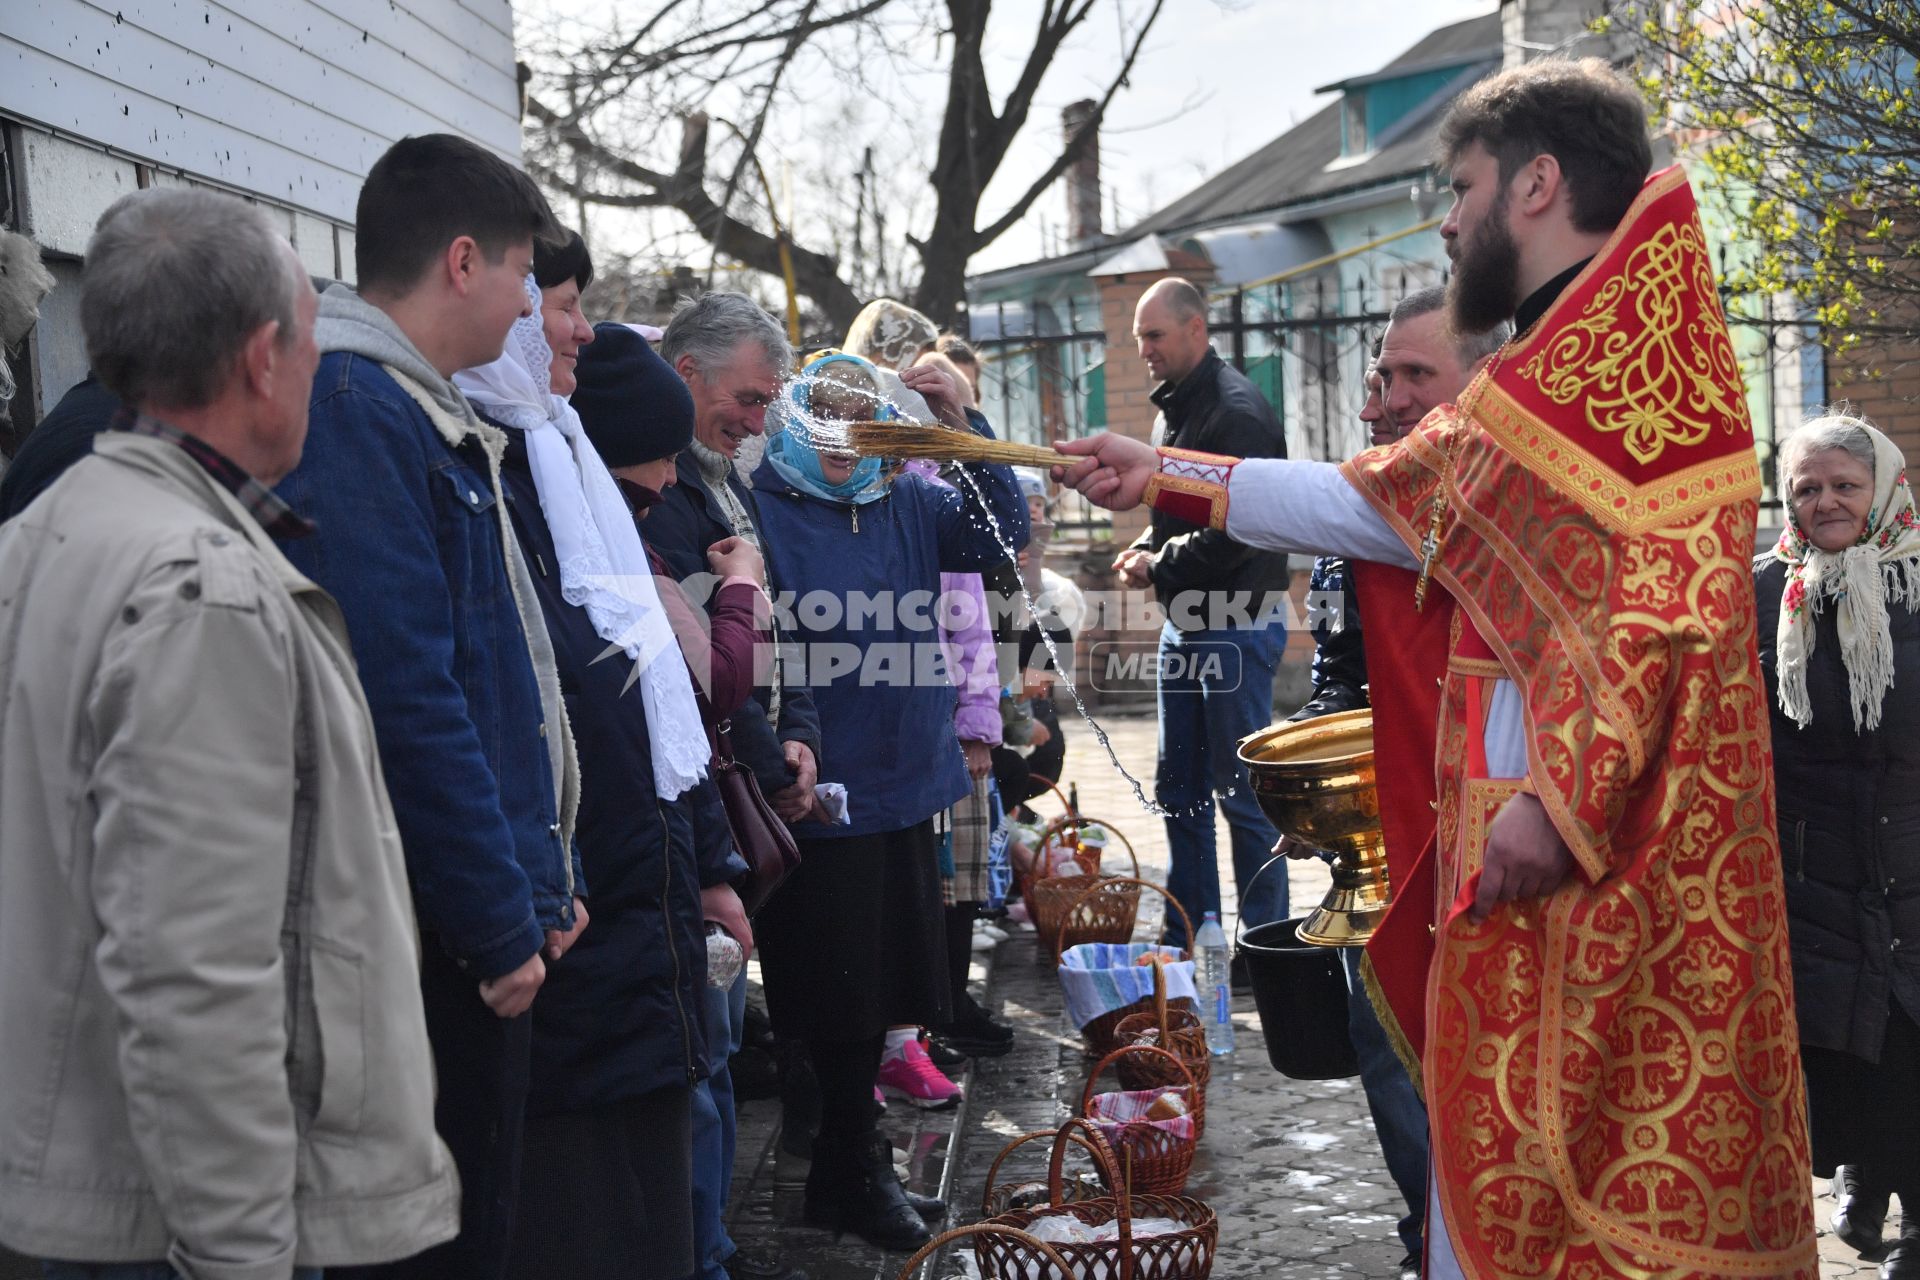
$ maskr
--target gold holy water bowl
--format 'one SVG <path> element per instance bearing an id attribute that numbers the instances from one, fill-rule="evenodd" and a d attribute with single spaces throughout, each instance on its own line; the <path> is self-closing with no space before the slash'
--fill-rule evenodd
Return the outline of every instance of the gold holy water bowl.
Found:
<path id="1" fill-rule="evenodd" d="M 1238 754 L 1249 770 L 1253 793 L 1268 818 L 1281 832 L 1304 844 L 1333 853 L 1332 888 L 1321 905 L 1297 929 L 1301 940 L 1327 946 L 1363 946 L 1384 917 L 1391 900 L 1375 776 L 1371 710 L 1364 708 L 1270 727 L 1241 741 Z"/>

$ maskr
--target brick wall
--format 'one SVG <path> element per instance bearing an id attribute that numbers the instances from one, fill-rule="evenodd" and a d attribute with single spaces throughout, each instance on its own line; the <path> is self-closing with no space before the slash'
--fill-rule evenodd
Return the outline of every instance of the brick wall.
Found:
<path id="1" fill-rule="evenodd" d="M 1883 430 L 1902 449 L 1910 463 L 1920 463 L 1920 342 L 1888 340 L 1861 346 L 1845 356 L 1829 356 L 1827 395 L 1830 402 L 1849 401 L 1857 411 Z"/>

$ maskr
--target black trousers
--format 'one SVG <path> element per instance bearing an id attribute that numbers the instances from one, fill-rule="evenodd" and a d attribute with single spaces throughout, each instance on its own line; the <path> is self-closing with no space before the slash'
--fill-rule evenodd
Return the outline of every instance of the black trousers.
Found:
<path id="1" fill-rule="evenodd" d="M 600 1106 L 528 1118 L 518 1211 L 507 1276 L 514 1280 L 684 1280 L 696 1271 L 691 1199 L 691 1086 L 672 1086 Z"/>
<path id="2" fill-rule="evenodd" d="M 461 1231 L 458 1238 L 401 1262 L 366 1267 L 328 1268 L 328 1280 L 503 1280 L 514 1229 L 529 1078 L 532 1019 L 529 1013 L 510 1020 L 497 1017 L 480 998 L 478 982 L 454 962 L 430 934 L 422 938 L 422 985 L 427 1029 L 437 1071 L 436 1129 L 453 1156 L 461 1181 Z"/>

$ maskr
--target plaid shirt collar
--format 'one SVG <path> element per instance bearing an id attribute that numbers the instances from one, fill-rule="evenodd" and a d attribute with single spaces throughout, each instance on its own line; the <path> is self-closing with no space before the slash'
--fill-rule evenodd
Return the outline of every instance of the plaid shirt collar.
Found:
<path id="1" fill-rule="evenodd" d="M 168 441 L 180 448 L 199 464 L 209 476 L 231 493 L 270 536 L 280 539 L 300 538 L 313 534 L 315 526 L 292 510 L 284 501 L 226 456 L 205 441 L 150 416 L 124 408 L 114 422 L 113 429 Z"/>

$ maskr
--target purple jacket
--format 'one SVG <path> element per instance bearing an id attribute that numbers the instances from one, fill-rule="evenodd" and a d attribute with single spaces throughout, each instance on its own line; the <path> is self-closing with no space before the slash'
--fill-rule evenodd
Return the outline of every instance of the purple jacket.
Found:
<path id="1" fill-rule="evenodd" d="M 992 631 L 981 576 L 976 573 L 941 573 L 942 606 L 939 620 L 943 649 L 959 693 L 954 718 L 956 734 L 962 740 L 1002 745 L 1002 733 L 999 707 L 1000 685 Z M 906 462 L 903 467 L 943 487 L 952 488 L 932 462 L 917 459 Z"/>

